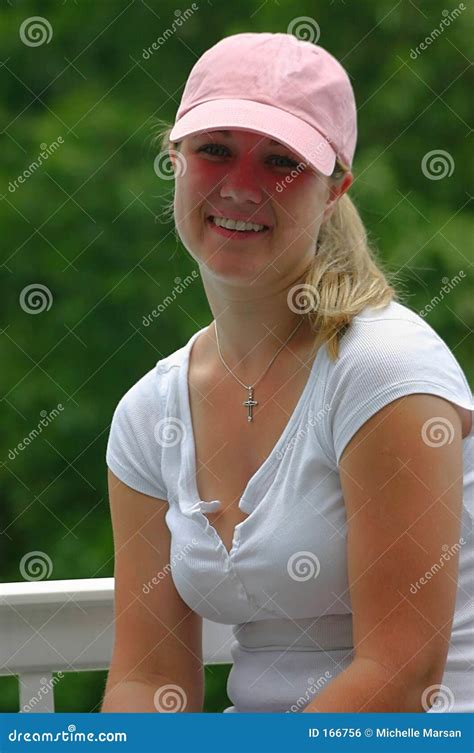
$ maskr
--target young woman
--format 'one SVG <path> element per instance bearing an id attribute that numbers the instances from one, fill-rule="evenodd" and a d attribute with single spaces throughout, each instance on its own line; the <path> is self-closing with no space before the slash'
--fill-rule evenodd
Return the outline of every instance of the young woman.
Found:
<path id="1" fill-rule="evenodd" d="M 103 711 L 203 711 L 202 618 L 234 626 L 233 663 L 227 688 L 232 712 L 365 712 L 474 711 L 473 681 L 472 414 L 474 400 L 465 376 L 450 349 L 424 319 L 401 303 L 368 245 L 364 225 L 347 194 L 356 142 L 356 106 L 348 74 L 325 49 L 287 34 L 247 33 L 226 37 L 207 51 L 191 70 L 173 128 L 162 137 L 175 171 L 174 219 L 180 239 L 198 265 L 214 320 L 176 351 L 161 360 L 126 392 L 115 409 L 106 453 L 115 548 L 116 634 Z"/>

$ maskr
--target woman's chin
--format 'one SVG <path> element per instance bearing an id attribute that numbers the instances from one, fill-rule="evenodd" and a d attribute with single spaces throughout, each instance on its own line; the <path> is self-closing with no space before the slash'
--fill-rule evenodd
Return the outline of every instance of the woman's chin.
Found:
<path id="1" fill-rule="evenodd" d="M 250 256 L 247 254 L 232 249 L 221 247 L 214 251 L 207 247 L 205 253 L 201 254 L 199 263 L 211 274 L 229 282 L 233 280 L 237 280 L 251 282 L 260 275 L 265 265 L 260 256 L 260 262 L 256 255 Z"/>

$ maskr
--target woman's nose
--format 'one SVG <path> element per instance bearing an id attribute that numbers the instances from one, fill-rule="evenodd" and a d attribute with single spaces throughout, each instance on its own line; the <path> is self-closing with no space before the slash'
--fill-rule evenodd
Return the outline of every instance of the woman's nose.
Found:
<path id="1" fill-rule="evenodd" d="M 259 185 L 258 176 L 247 160 L 240 160 L 234 166 L 229 168 L 221 183 L 220 196 L 223 198 L 231 198 L 239 204 L 248 200 L 258 203 L 262 200 L 262 191 Z"/>

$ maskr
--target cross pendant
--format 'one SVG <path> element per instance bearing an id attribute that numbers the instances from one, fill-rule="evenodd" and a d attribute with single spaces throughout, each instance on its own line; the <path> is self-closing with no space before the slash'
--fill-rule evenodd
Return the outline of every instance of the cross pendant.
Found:
<path id="1" fill-rule="evenodd" d="M 248 414 L 247 419 L 250 423 L 253 419 L 253 407 L 259 404 L 257 401 L 253 399 L 253 387 L 248 387 L 248 398 L 245 402 L 241 403 L 248 408 Z"/>

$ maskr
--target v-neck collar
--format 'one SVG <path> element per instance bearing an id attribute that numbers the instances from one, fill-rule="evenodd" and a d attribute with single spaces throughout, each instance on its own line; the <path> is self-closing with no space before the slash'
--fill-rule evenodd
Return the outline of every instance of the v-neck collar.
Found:
<path id="1" fill-rule="evenodd" d="M 276 463 L 284 455 L 279 452 L 286 443 L 296 427 L 315 384 L 315 378 L 325 346 L 322 344 L 318 349 L 313 361 L 309 375 L 299 399 L 282 433 L 267 457 L 248 481 L 239 501 L 239 507 L 242 511 L 251 514 L 260 500 L 259 487 L 272 471 Z M 180 369 L 179 380 L 179 397 L 182 408 L 185 430 L 182 445 L 182 458 L 185 477 L 184 481 L 187 493 L 193 506 L 206 501 L 200 499 L 196 478 L 196 449 L 189 395 L 189 366 L 191 351 L 196 338 L 208 327 L 204 327 L 193 335 L 188 342 Z M 253 492 L 252 499 L 249 492 Z"/>

